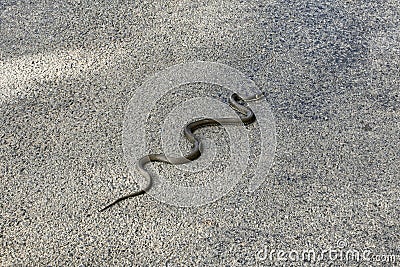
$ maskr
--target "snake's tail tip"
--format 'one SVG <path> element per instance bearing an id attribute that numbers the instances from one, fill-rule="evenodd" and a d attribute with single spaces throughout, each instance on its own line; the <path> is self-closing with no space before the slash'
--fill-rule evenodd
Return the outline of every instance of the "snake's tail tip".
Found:
<path id="1" fill-rule="evenodd" d="M 99 210 L 99 212 L 103 212 L 108 209 L 114 204 L 116 203 L 111 203 L 113 204 L 110 204 L 103 208 Z"/>

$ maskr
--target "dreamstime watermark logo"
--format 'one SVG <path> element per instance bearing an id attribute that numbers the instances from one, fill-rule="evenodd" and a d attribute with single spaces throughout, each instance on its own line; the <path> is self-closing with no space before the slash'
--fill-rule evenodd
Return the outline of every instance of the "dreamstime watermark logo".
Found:
<path id="1" fill-rule="evenodd" d="M 198 83 L 216 85 L 244 97 L 261 93 L 257 86 L 241 72 L 224 64 L 211 62 L 197 61 L 173 66 L 157 73 L 145 80 L 141 87 L 137 88 L 126 109 L 123 131 L 123 144 L 124 154 L 129 170 L 137 180 L 139 186 L 143 187 L 146 183 L 143 177 L 137 175 L 135 168 L 138 159 L 152 152 L 146 147 L 145 132 L 145 125 L 149 115 L 156 106 L 158 100 L 182 86 Z M 229 163 L 224 172 L 209 178 L 210 183 L 203 186 L 186 186 L 174 184 L 152 169 L 153 184 L 148 193 L 162 202 L 177 206 L 198 206 L 213 202 L 229 192 L 243 177 L 243 173 L 247 166 L 250 154 L 249 132 L 243 125 L 229 125 L 221 124 L 228 135 L 230 144 Z M 183 127 L 189 122 L 201 118 L 210 118 L 217 121 L 223 118 L 235 118 L 239 119 L 239 115 L 228 105 L 219 100 L 205 96 L 201 97 L 196 96 L 180 103 L 168 114 L 161 126 L 162 148 L 164 154 L 168 157 L 182 157 L 186 153 L 178 150 L 179 140 Z M 272 112 L 265 98 L 260 100 L 246 103 L 254 113 L 256 117 L 260 134 L 257 141 L 261 150 L 255 166 L 255 174 L 247 183 L 248 189 L 251 193 L 260 186 L 269 170 L 273 160 L 276 145 L 275 134 L 275 125 Z M 208 148 L 213 146 L 204 141 L 206 149 L 203 153 L 211 155 L 211 159 L 201 161 L 202 157 L 192 163 L 201 162 L 197 164 L 174 165 L 178 170 L 195 173 L 204 170 L 206 166 L 210 167 L 213 160 L 218 159 L 218 155 Z"/>
<path id="2" fill-rule="evenodd" d="M 340 262 L 346 263 L 355 262 L 359 263 L 362 262 L 374 262 L 395 264 L 400 261 L 400 255 L 380 254 L 376 254 L 370 249 L 365 249 L 359 250 L 350 248 L 348 245 L 346 240 L 338 240 L 336 246 L 323 249 L 296 249 L 298 250 L 290 249 L 270 249 L 267 247 L 258 251 L 256 257 L 258 261 L 281 262 L 281 263 L 294 262 L 325 263 L 324 262 L 333 264 Z"/>

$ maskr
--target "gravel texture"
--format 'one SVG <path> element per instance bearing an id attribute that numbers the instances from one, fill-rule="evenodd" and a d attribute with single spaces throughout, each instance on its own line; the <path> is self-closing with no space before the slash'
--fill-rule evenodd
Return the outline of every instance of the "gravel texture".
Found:
<path id="1" fill-rule="evenodd" d="M 331 1 L 191 1 L 187 0 L 157 1 L 30 1 L 4 0 L 0 5 L 0 266 L 203 266 L 305 265 L 303 260 L 278 260 L 276 252 L 271 259 L 262 259 L 264 252 L 312 249 L 319 251 L 342 246 L 344 250 L 371 251 L 371 261 L 333 259 L 334 266 L 380 265 L 385 258 L 378 255 L 395 255 L 400 263 L 400 167 L 400 4 L 396 1 L 351 0 Z M 277 146 L 273 167 L 265 176 L 266 182 L 253 193 L 235 190 L 212 204 L 194 208 L 180 208 L 162 203 L 147 195 L 128 200 L 101 214 L 97 210 L 117 197 L 138 188 L 124 161 L 122 146 L 122 129 L 125 107 L 137 88 L 149 76 L 172 65 L 194 60 L 200 60 L 224 63 L 243 72 L 265 92 L 276 120 Z M 174 103 L 174 97 L 167 95 L 154 110 L 147 126 L 149 147 L 159 149 L 157 133 L 165 107 Z M 222 153 L 226 144 L 224 131 L 216 127 L 200 133 L 219 139 Z M 165 176 L 174 177 L 174 167 L 154 164 Z M 185 88 L 201 92 L 198 85 Z M 329 264 L 326 258 L 315 265 Z M 392 261 L 385 266 L 397 264 Z"/>

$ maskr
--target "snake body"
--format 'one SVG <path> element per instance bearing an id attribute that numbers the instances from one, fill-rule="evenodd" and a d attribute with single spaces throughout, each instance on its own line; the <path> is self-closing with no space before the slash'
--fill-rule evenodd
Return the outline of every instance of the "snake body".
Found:
<path id="1" fill-rule="evenodd" d="M 139 159 L 136 165 L 137 170 L 142 174 L 147 182 L 145 187 L 133 193 L 123 196 L 119 198 L 99 211 L 103 211 L 126 199 L 144 194 L 152 187 L 152 178 L 149 172 L 145 168 L 145 164 L 152 162 L 162 162 L 175 165 L 184 164 L 197 159 L 201 156 L 201 148 L 200 150 L 201 143 L 194 134 L 194 131 L 203 127 L 217 125 L 231 125 L 252 124 L 256 119 L 254 113 L 250 108 L 239 103 L 240 100 L 247 102 L 257 100 L 262 98 L 264 94 L 258 94 L 247 97 L 240 96 L 236 93 L 230 94 L 229 101 L 228 100 L 230 106 L 243 115 L 236 118 L 217 118 L 213 119 L 209 118 L 202 119 L 188 123 L 184 128 L 184 134 L 187 139 L 192 145 L 191 152 L 183 157 L 168 157 L 164 154 L 149 154 Z"/>

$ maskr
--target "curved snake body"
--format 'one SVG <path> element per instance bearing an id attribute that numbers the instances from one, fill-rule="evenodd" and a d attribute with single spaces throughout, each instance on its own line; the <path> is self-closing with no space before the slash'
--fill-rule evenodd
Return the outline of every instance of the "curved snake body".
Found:
<path id="1" fill-rule="evenodd" d="M 147 182 L 145 187 L 138 191 L 121 197 L 116 200 L 99 211 L 103 211 L 120 202 L 127 199 L 144 194 L 152 187 L 152 178 L 149 172 L 145 168 L 145 164 L 152 162 L 162 162 L 175 165 L 184 164 L 197 159 L 201 156 L 201 143 L 194 134 L 194 131 L 203 127 L 217 125 L 226 125 L 249 124 L 254 122 L 256 118 L 252 110 L 245 106 L 240 104 L 238 101 L 242 100 L 247 102 L 257 100 L 264 96 L 263 94 L 259 94 L 248 97 L 242 97 L 235 93 L 232 93 L 229 98 L 229 105 L 243 115 L 236 118 L 217 118 L 213 119 L 209 118 L 202 119 L 188 123 L 184 128 L 184 134 L 188 141 L 192 144 L 192 148 L 189 154 L 188 154 L 183 157 L 166 157 L 165 154 L 149 154 L 139 159 L 136 166 L 138 170 L 144 177 Z"/>

